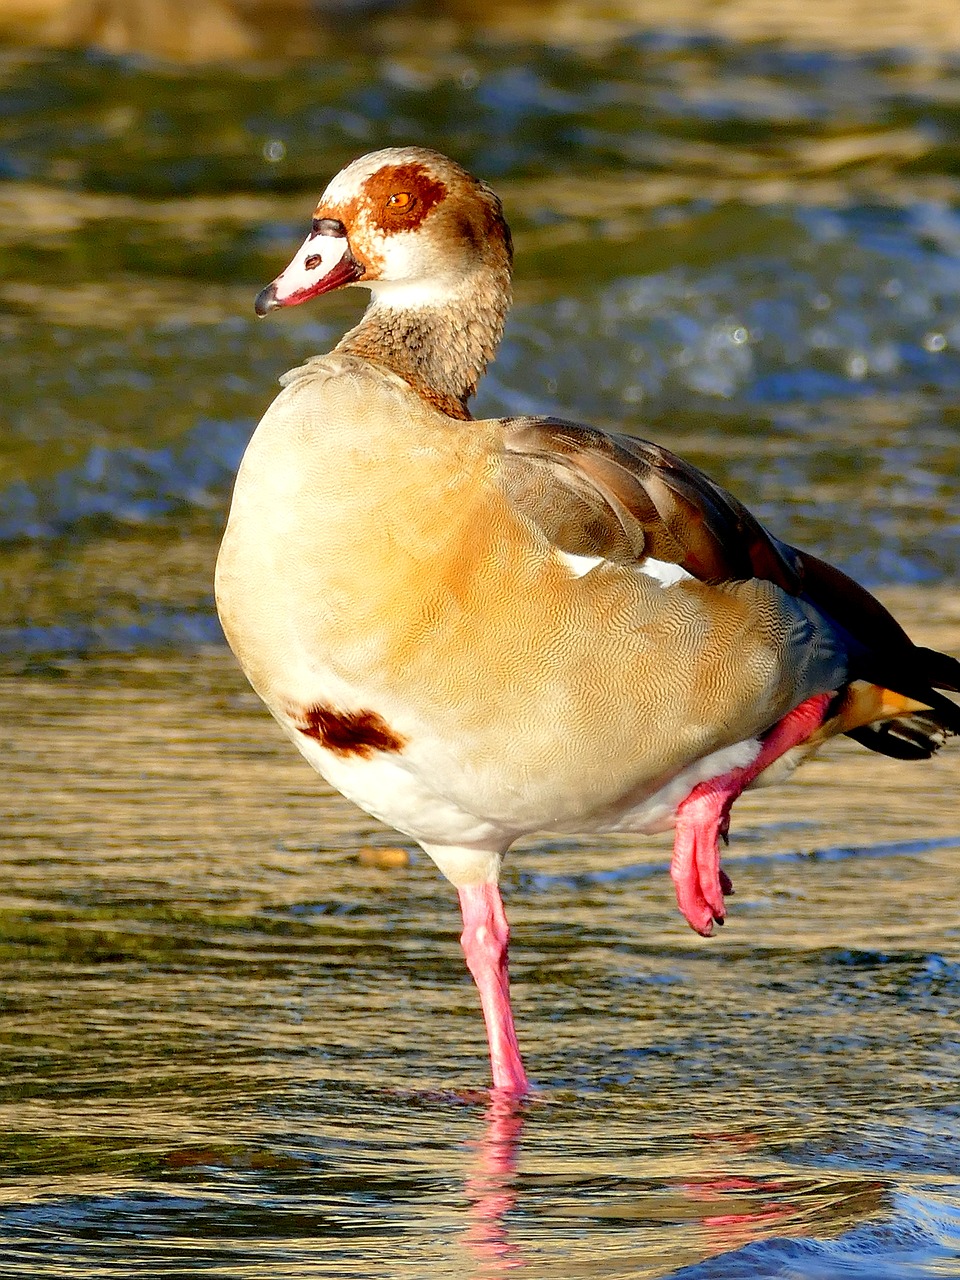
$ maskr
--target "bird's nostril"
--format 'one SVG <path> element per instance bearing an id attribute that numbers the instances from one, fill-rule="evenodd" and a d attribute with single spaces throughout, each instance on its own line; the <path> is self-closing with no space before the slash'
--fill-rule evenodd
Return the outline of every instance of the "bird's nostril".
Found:
<path id="1" fill-rule="evenodd" d="M 321 265 L 322 260 L 320 255 L 311 255 L 304 260 L 304 270 L 311 271 Z"/>

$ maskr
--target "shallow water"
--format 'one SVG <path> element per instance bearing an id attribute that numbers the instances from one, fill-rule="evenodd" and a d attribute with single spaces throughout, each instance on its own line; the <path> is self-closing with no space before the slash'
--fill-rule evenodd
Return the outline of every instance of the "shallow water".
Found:
<path id="1" fill-rule="evenodd" d="M 8 48 L 0 56 L 0 327 L 8 376 L 0 438 L 0 726 L 6 775 L 0 793 L 0 1276 L 492 1276 L 522 1265 L 534 1277 L 857 1277 L 864 1280 L 960 1275 L 960 813 L 957 750 L 910 768 L 840 743 L 786 787 L 738 803 L 728 865 L 738 890 L 723 936 L 705 942 L 686 931 L 672 901 L 665 840 L 535 841 L 512 857 L 507 878 L 517 1015 L 537 1097 L 516 1112 L 490 1099 L 479 1009 L 459 955 L 454 895 L 422 856 L 388 871 L 357 855 L 398 841 L 324 788 L 278 738 L 221 646 L 212 604 L 211 569 L 236 463 L 281 371 L 334 341 L 362 304 L 355 293 L 257 323 L 251 298 L 287 259 L 327 178 L 354 153 L 410 139 L 453 152 L 502 190 L 517 242 L 517 301 L 503 351 L 481 391 L 481 412 L 550 410 L 656 437 L 710 469 L 782 532 L 877 585 L 921 640 L 960 653 L 959 220 L 960 57 L 942 49 L 869 53 L 730 42 L 653 30 L 585 46 L 411 23 L 360 25 L 316 59 L 182 69 L 138 59 Z"/>
<path id="2" fill-rule="evenodd" d="M 517 1016 L 538 1095 L 518 1111 L 489 1100 L 481 1016 L 458 950 L 455 897 L 422 856 L 389 872 L 358 858 L 360 847 L 389 848 L 396 840 L 324 788 L 279 738 L 223 652 L 66 662 L 0 686 L 9 807 L 0 836 L 0 1034 L 2 1143 L 0 1234 L 3 1276 L 212 1274 L 226 1276 L 490 1275 L 524 1263 L 535 1276 L 759 1276 L 930 1276 L 960 1273 L 959 923 L 954 888 L 960 845 L 951 758 L 911 771 L 849 747 L 807 767 L 789 790 L 744 798 L 727 863 L 738 890 L 723 936 L 705 942 L 686 930 L 672 902 L 666 841 L 534 841 L 511 858 L 507 884 Z"/>

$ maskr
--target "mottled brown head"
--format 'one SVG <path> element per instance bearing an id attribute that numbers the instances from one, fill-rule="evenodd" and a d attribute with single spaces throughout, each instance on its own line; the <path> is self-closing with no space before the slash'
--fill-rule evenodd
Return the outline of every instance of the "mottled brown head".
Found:
<path id="1" fill-rule="evenodd" d="M 363 156 L 346 167 L 329 184 L 316 209 L 310 235 L 286 270 L 257 298 L 257 312 L 262 315 L 277 306 L 294 305 L 322 293 L 353 283 L 369 287 L 375 299 L 398 307 L 440 304 L 463 291 L 464 283 L 479 270 L 494 272 L 507 293 L 512 253 L 509 233 L 497 195 L 455 162 L 435 151 L 412 148 L 390 148 Z"/>

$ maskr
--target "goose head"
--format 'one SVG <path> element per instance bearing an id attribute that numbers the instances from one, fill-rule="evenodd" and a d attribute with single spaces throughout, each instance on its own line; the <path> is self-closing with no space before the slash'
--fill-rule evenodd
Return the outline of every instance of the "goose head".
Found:
<path id="1" fill-rule="evenodd" d="M 483 276 L 493 276 L 508 291 L 512 244 L 499 199 L 492 190 L 448 157 L 420 147 L 386 148 L 354 160 L 331 181 L 316 207 L 309 234 L 286 269 L 257 296 L 255 307 L 261 317 L 277 307 L 296 305 L 324 293 L 352 284 L 369 288 L 374 302 L 398 308 L 437 308 L 463 299 Z"/>

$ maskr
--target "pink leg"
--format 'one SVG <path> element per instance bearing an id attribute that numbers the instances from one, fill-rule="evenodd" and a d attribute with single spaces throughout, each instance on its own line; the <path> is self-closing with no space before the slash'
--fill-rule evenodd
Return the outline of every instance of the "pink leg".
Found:
<path id="1" fill-rule="evenodd" d="M 732 893 L 732 883 L 720 867 L 719 839 L 727 834 L 731 806 L 744 789 L 769 765 L 793 747 L 805 742 L 822 724 L 833 696 L 826 694 L 807 699 L 777 723 L 763 738 L 760 751 L 754 763 L 700 783 L 677 808 L 674 851 L 670 869 L 680 910 L 695 931 L 705 936 L 711 935 L 714 920 L 722 925 L 725 916 L 724 893 Z"/>
<path id="2" fill-rule="evenodd" d="M 463 886 L 458 890 L 464 926 L 461 941 L 467 965 L 478 988 L 487 1031 L 494 1086 L 519 1097 L 530 1090 L 522 1062 L 514 1026 L 509 994 L 508 951 L 509 929 L 498 886 L 490 883 Z"/>

